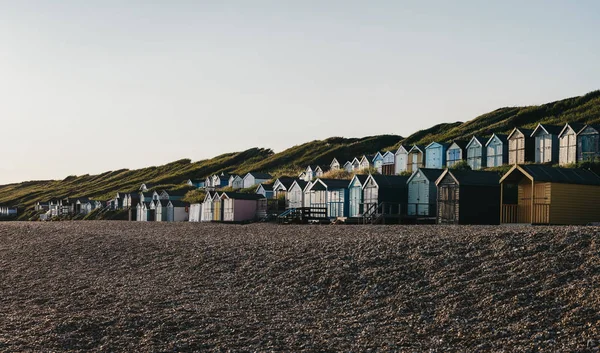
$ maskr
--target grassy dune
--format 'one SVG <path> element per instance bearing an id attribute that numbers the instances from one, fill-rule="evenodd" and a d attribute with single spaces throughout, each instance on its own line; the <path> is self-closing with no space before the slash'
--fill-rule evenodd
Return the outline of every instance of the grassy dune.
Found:
<path id="1" fill-rule="evenodd" d="M 258 351 L 364 351 L 369 349 L 408 351 L 536 351 L 583 351 L 596 348 L 600 337 L 600 298 L 597 292 L 600 279 L 600 229 L 589 227 L 545 227 L 313 226 L 166 224 L 111 222 L 13 223 L 0 224 L 0 351 L 53 351 L 57 350 L 152 351 L 209 350 Z"/>

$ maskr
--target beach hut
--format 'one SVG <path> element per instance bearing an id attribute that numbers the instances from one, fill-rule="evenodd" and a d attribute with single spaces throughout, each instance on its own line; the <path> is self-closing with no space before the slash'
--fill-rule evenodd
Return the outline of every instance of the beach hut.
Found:
<path id="1" fill-rule="evenodd" d="M 487 142 L 485 146 L 486 150 L 487 160 L 486 167 L 498 167 L 504 165 L 508 163 L 508 136 L 503 134 L 493 134 Z"/>
<path id="2" fill-rule="evenodd" d="M 453 141 L 448 148 L 446 152 L 446 164 L 449 168 L 466 159 L 466 147 L 469 142 L 463 141 Z"/>
<path id="3" fill-rule="evenodd" d="M 586 125 L 578 134 L 577 142 L 578 144 L 578 161 L 597 161 L 600 157 L 600 125 Z"/>
<path id="4" fill-rule="evenodd" d="M 585 224 L 593 222 L 600 222 L 600 177 L 591 171 L 582 169 L 570 168 L 557 168 L 545 165 L 514 165 L 501 179 L 501 223 L 510 223 L 541 224 Z"/>
<path id="5" fill-rule="evenodd" d="M 388 175 L 394 175 L 396 174 L 395 169 L 395 154 L 389 151 L 388 151 L 383 154 L 383 159 L 382 170 L 381 174 Z"/>
<path id="6" fill-rule="evenodd" d="M 430 169 L 422 168 L 416 170 L 410 177 L 407 182 L 408 186 L 408 199 L 407 214 L 411 216 L 434 217 L 436 216 L 437 201 L 437 187 L 435 183 L 442 173 L 444 171 L 440 169 Z"/>
<path id="7" fill-rule="evenodd" d="M 353 171 L 357 171 L 360 170 L 360 161 L 359 159 L 355 157 L 352 161 L 352 169 Z"/>
<path id="8" fill-rule="evenodd" d="M 181 190 L 162 190 L 159 196 L 159 199 L 164 200 L 179 200 L 183 199 L 189 190 L 190 189 L 185 189 Z"/>
<path id="9" fill-rule="evenodd" d="M 231 175 L 228 181 L 228 186 L 235 190 L 235 189 L 239 189 L 243 188 L 243 178 L 238 175 Z"/>
<path id="10" fill-rule="evenodd" d="M 508 154 L 509 152 L 508 163 L 511 164 L 522 164 L 534 161 L 534 141 L 531 137 L 532 131 L 527 129 L 515 128 L 507 137 L 509 147 Z"/>
<path id="11" fill-rule="evenodd" d="M 237 193 L 231 192 L 225 192 L 221 194 L 221 198 L 223 205 L 223 221 L 228 222 L 239 222 L 256 221 L 259 217 L 263 218 L 266 213 L 266 207 L 264 210 L 260 208 L 267 205 L 266 203 L 261 201 L 267 200 L 262 195 L 258 194 Z"/>
<path id="12" fill-rule="evenodd" d="M 437 200 L 437 223 L 442 224 L 489 224 L 494 225 L 500 223 L 500 176 L 497 172 L 492 172 L 465 170 L 454 170 L 446 169 L 436 181 L 438 199 Z"/>
<path id="13" fill-rule="evenodd" d="M 310 188 L 312 184 L 315 181 L 309 181 L 311 182 L 307 182 L 307 183 L 303 190 L 303 206 L 301 206 L 305 208 L 309 208 L 311 207 Z"/>
<path id="14" fill-rule="evenodd" d="M 304 203 L 304 190 L 308 183 L 303 180 L 295 180 L 289 188 L 286 194 L 286 202 L 287 208 L 299 208 L 303 207 Z"/>
<path id="15" fill-rule="evenodd" d="M 377 152 L 374 156 L 372 160 L 373 164 L 373 166 L 378 173 L 380 174 L 382 173 L 383 161 L 383 155 L 379 152 Z"/>
<path id="16" fill-rule="evenodd" d="M 138 198 L 140 202 L 149 202 L 153 200 L 153 193 L 149 192 L 141 192 L 138 194 Z"/>
<path id="17" fill-rule="evenodd" d="M 559 165 L 575 164 L 578 160 L 577 155 L 577 149 L 578 145 L 577 141 L 578 137 L 578 133 L 586 126 L 578 123 L 567 123 L 563 128 L 558 135 L 559 145 Z"/>
<path id="18" fill-rule="evenodd" d="M 204 180 L 202 179 L 188 179 L 184 184 L 188 185 L 186 186 L 191 186 L 196 188 L 200 188 L 204 186 Z"/>
<path id="19" fill-rule="evenodd" d="M 362 205 L 363 201 L 363 192 L 362 187 L 367 179 L 369 175 L 362 175 L 356 174 L 352 179 L 348 185 L 349 195 L 349 217 L 358 217 L 363 213 L 363 209 Z"/>
<path id="20" fill-rule="evenodd" d="M 408 167 L 407 172 L 413 173 L 420 168 L 424 168 L 425 158 L 425 146 L 415 145 L 409 150 L 408 157 Z"/>
<path id="21" fill-rule="evenodd" d="M 343 168 L 346 172 L 351 173 L 353 170 L 352 162 L 351 161 L 347 161 L 343 166 Z"/>
<path id="22" fill-rule="evenodd" d="M 155 219 L 156 222 L 165 222 L 169 219 L 167 218 L 168 212 L 167 208 L 169 201 L 170 200 L 162 200 L 154 201 L 156 218 Z"/>
<path id="23" fill-rule="evenodd" d="M 243 179 L 243 186 L 244 188 L 248 188 L 258 184 L 267 182 L 273 178 L 270 174 L 266 173 L 250 172 L 245 175 Z"/>
<path id="24" fill-rule="evenodd" d="M 473 136 L 469 143 L 468 143 L 466 147 L 467 155 L 467 162 L 472 170 L 477 170 L 486 167 L 487 160 L 486 157 L 486 151 L 485 144 L 487 140 L 480 136 Z"/>
<path id="25" fill-rule="evenodd" d="M 166 222 L 184 222 L 188 221 L 189 217 L 189 209 L 190 205 L 188 203 L 178 200 L 169 200 L 167 206 L 167 211 Z"/>
<path id="26" fill-rule="evenodd" d="M 535 163 L 557 163 L 559 155 L 559 145 L 558 136 L 562 130 L 558 126 L 538 124 L 530 136 L 534 139 L 534 159 Z"/>
<path id="27" fill-rule="evenodd" d="M 215 196 L 216 192 L 212 191 L 207 191 L 206 195 L 202 204 L 202 211 L 201 222 L 211 222 L 213 219 L 214 209 L 213 204 L 213 200 Z"/>
<path id="28" fill-rule="evenodd" d="M 440 169 L 446 167 L 446 156 L 447 158 L 446 152 L 448 148 L 448 144 L 435 142 L 432 142 L 425 148 L 426 154 L 425 168 L 434 169 Z"/>
<path id="29" fill-rule="evenodd" d="M 205 178 L 205 188 L 211 190 L 209 189 L 214 189 L 214 186 L 212 184 L 212 176 L 209 176 Z"/>
<path id="30" fill-rule="evenodd" d="M 200 203 L 194 203 L 196 204 L 191 204 L 189 210 L 189 222 L 200 222 L 202 213 L 202 204 Z"/>
<path id="31" fill-rule="evenodd" d="M 334 158 L 330 164 L 329 168 L 331 169 L 329 170 L 339 170 L 340 168 L 340 164 L 336 158 Z"/>
<path id="32" fill-rule="evenodd" d="M 404 176 L 376 175 L 370 174 L 362 185 L 364 210 L 364 214 L 388 214 L 399 215 L 407 213 L 408 193 L 408 184 L 409 176 Z"/>
<path id="33" fill-rule="evenodd" d="M 263 196 L 264 198 L 269 199 L 273 199 L 274 195 L 273 184 L 267 184 L 263 183 L 258 186 L 254 194 L 258 194 Z"/>
<path id="34" fill-rule="evenodd" d="M 217 192 L 216 192 L 213 198 L 212 204 L 213 210 L 213 221 L 222 221 L 223 217 L 223 210 L 222 205 L 221 194 Z"/>
<path id="35" fill-rule="evenodd" d="M 274 182 L 273 187 L 273 197 L 276 198 L 284 198 L 288 191 L 291 186 L 296 179 L 291 177 L 280 177 Z"/>
<path id="36" fill-rule="evenodd" d="M 395 153 L 395 174 L 399 174 L 407 171 L 408 169 L 408 155 L 410 148 L 409 146 L 404 145 L 400 145 L 400 146 Z"/>
<path id="37" fill-rule="evenodd" d="M 359 169 L 364 170 L 364 169 L 368 169 L 373 166 L 373 161 L 374 155 L 363 155 L 360 160 L 360 162 Z"/>
<path id="38" fill-rule="evenodd" d="M 139 189 L 140 192 L 147 192 L 154 187 L 154 185 L 146 183 L 142 183 Z"/>
<path id="39" fill-rule="evenodd" d="M 143 213 L 143 206 L 145 202 L 141 201 L 140 201 L 136 207 L 136 221 L 145 221 Z"/>
<path id="40" fill-rule="evenodd" d="M 348 184 L 348 180 L 330 179 L 317 178 L 307 189 L 308 193 L 304 192 L 309 201 L 309 208 L 326 208 L 326 216 L 329 218 L 348 217 L 349 207 Z"/>
<path id="41" fill-rule="evenodd" d="M 310 181 L 314 179 L 315 178 L 314 171 L 313 167 L 309 165 L 305 170 L 304 173 L 305 173 L 305 177 L 304 180 L 306 181 Z"/>
<path id="42" fill-rule="evenodd" d="M 329 166 L 316 166 L 314 170 L 314 174 L 313 177 L 317 178 L 321 178 L 326 173 L 330 170 Z"/>

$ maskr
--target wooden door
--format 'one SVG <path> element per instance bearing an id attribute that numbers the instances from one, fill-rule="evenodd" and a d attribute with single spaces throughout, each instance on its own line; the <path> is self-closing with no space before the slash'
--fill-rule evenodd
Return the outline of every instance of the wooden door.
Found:
<path id="1" fill-rule="evenodd" d="M 362 204 L 362 189 L 358 186 L 354 186 L 352 187 L 351 187 L 349 192 L 350 196 L 349 211 L 349 215 L 350 217 L 354 217 L 358 216 L 361 212 L 360 207 L 361 202 Z"/>
<path id="2" fill-rule="evenodd" d="M 440 186 L 439 191 L 438 213 L 439 219 L 439 223 L 450 224 L 459 224 L 458 212 L 458 208 L 459 188 L 455 185 L 446 185 Z"/>

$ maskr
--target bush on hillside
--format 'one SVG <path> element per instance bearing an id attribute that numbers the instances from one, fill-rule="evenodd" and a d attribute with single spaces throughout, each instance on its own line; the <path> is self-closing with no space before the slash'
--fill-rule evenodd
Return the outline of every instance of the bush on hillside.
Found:
<path id="1" fill-rule="evenodd" d="M 449 169 L 460 170 L 472 170 L 472 169 L 466 160 L 462 160 L 452 165 L 454 166 L 449 167 Z"/>
<path id="2" fill-rule="evenodd" d="M 321 178 L 328 179 L 349 180 L 353 178 L 354 173 L 350 173 L 343 169 L 339 169 L 337 170 L 331 170 L 326 173 Z"/>
<path id="3" fill-rule="evenodd" d="M 362 175 L 375 174 L 379 174 L 379 173 L 375 167 L 370 167 L 368 168 L 364 168 L 357 171 L 356 174 Z"/>
<path id="4" fill-rule="evenodd" d="M 206 193 L 204 190 L 200 189 L 195 189 L 187 192 L 182 201 L 192 204 L 205 202 L 204 201 L 205 197 L 206 197 Z"/>

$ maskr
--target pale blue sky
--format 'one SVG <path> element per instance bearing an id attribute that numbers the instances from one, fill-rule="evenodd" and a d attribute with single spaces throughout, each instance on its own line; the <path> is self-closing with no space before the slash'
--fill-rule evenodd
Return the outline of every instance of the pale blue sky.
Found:
<path id="1" fill-rule="evenodd" d="M 0 125 L 1 133 L 0 183 L 51 178 L 157 165 L 183 158 L 197 160 L 256 146 L 280 151 L 296 144 L 332 136 L 356 137 L 389 133 L 406 135 L 440 122 L 465 121 L 499 107 L 542 103 L 582 94 L 600 88 L 600 22 L 598 1 L 232 1 L 113 1 L 109 0 L 17 1 L 0 0 Z"/>

